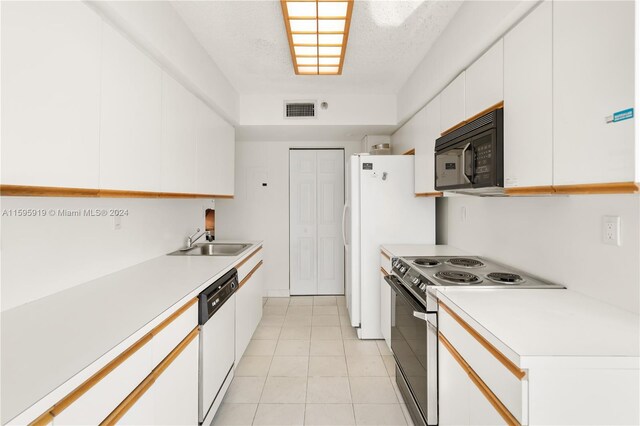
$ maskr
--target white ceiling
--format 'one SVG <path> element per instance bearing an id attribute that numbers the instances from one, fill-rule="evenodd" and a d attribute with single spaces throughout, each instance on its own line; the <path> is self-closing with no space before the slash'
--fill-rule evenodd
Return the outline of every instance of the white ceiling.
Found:
<path id="1" fill-rule="evenodd" d="M 283 93 L 290 94 L 319 93 L 396 93 L 419 63 L 458 9 L 462 2 L 449 0 L 406 1 L 355 0 L 352 21 L 342 76 L 298 76 L 294 74 L 280 3 L 276 0 L 244 1 L 176 1 L 171 3 L 209 54 L 239 93 Z"/>

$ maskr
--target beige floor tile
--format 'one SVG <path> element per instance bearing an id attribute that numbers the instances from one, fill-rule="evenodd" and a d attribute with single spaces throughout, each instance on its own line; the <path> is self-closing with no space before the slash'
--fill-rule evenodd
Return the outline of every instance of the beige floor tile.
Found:
<path id="1" fill-rule="evenodd" d="M 305 377 L 307 376 L 309 361 L 309 357 L 305 356 L 275 356 L 272 361 L 268 373 L 269 376 L 291 377 Z"/>
<path id="2" fill-rule="evenodd" d="M 414 425 L 413 421 L 409 412 L 406 405 L 405 404 L 401 404 L 401 408 L 406 421 L 407 425 L 412 426 Z"/>
<path id="3" fill-rule="evenodd" d="M 264 386 L 265 381 L 265 377 L 234 377 L 224 398 L 223 403 L 258 403 Z"/>
<path id="4" fill-rule="evenodd" d="M 244 356 L 271 356 L 274 354 L 278 340 L 251 340 L 248 345 L 245 351 Z"/>
<path id="5" fill-rule="evenodd" d="M 345 354 L 349 356 L 356 355 L 380 355 L 376 341 L 370 340 L 353 340 L 344 342 L 345 350 Z"/>
<path id="6" fill-rule="evenodd" d="M 281 340 L 309 340 L 311 335 L 311 326 L 287 326 L 282 329 L 279 338 Z"/>
<path id="7" fill-rule="evenodd" d="M 311 330 L 311 340 L 342 340 L 342 335 L 340 327 L 334 326 L 314 326 Z"/>
<path id="8" fill-rule="evenodd" d="M 289 305 L 292 306 L 312 306 L 314 297 L 312 296 L 291 296 Z"/>
<path id="9" fill-rule="evenodd" d="M 284 315 L 286 314 L 288 309 L 288 305 L 267 305 L 263 307 L 263 315 Z"/>
<path id="10" fill-rule="evenodd" d="M 381 355 L 393 355 L 387 344 L 388 343 L 384 340 L 376 340 L 377 345 L 379 351 Z"/>
<path id="11" fill-rule="evenodd" d="M 309 365 L 308 376 L 311 377 L 315 376 L 334 377 L 343 377 L 348 375 L 345 358 L 344 356 L 311 356 L 309 360 Z"/>
<path id="12" fill-rule="evenodd" d="M 336 315 L 320 315 L 312 317 L 312 326 L 340 326 L 339 317 Z"/>
<path id="13" fill-rule="evenodd" d="M 304 425 L 305 405 L 303 404 L 260 404 L 255 415 L 254 425 L 267 426 Z"/>
<path id="14" fill-rule="evenodd" d="M 312 315 L 291 315 L 285 317 L 283 323 L 283 327 L 289 327 L 293 326 L 297 327 L 302 326 L 312 326 Z"/>
<path id="15" fill-rule="evenodd" d="M 265 306 L 288 306 L 289 304 L 289 298 L 287 297 L 283 297 L 281 298 L 268 298 L 267 302 L 266 302 Z"/>
<path id="16" fill-rule="evenodd" d="M 324 306 L 331 305 L 337 305 L 335 296 L 314 296 L 314 303 L 313 301 L 314 306 L 320 305 Z"/>
<path id="17" fill-rule="evenodd" d="M 344 296 L 336 296 L 336 301 L 338 305 L 346 306 L 346 297 Z"/>
<path id="18" fill-rule="evenodd" d="M 351 403 L 351 396 L 348 377 L 309 377 L 307 387 L 307 395 L 306 399 L 307 403 Z"/>
<path id="19" fill-rule="evenodd" d="M 395 359 L 394 359 L 393 355 L 384 355 L 382 356 L 388 375 L 391 377 L 395 377 L 396 371 Z"/>
<path id="20" fill-rule="evenodd" d="M 388 373 L 385 367 L 383 360 L 381 356 L 356 355 L 354 356 L 347 356 L 346 358 L 349 376 L 378 377 L 388 377 Z"/>
<path id="21" fill-rule="evenodd" d="M 309 305 L 308 306 L 300 305 L 301 306 L 295 305 L 291 305 L 288 307 L 287 314 L 288 316 L 301 315 L 307 316 L 312 315 L 313 310 L 313 306 Z"/>
<path id="22" fill-rule="evenodd" d="M 235 376 L 240 377 L 246 376 L 257 377 L 265 377 L 269 371 L 272 358 L 271 356 L 243 356 L 238 365 L 234 373 Z"/>
<path id="23" fill-rule="evenodd" d="M 351 390 L 353 401 L 354 403 L 373 404 L 382 404 L 397 403 L 399 402 L 389 377 L 350 377 Z"/>
<path id="24" fill-rule="evenodd" d="M 224 403 L 220 405 L 212 423 L 213 426 L 248 426 L 252 425 L 254 417 L 258 404 L 246 404 Z"/>
<path id="25" fill-rule="evenodd" d="M 260 325 L 256 329 L 251 339 L 260 340 L 276 340 L 279 338 L 281 327 L 277 326 L 273 326 Z"/>
<path id="26" fill-rule="evenodd" d="M 285 315 L 263 315 L 261 320 L 259 324 L 261 326 L 275 326 L 279 327 L 283 325 L 285 319 Z"/>
<path id="27" fill-rule="evenodd" d="M 344 316 L 348 316 L 349 314 L 348 309 L 346 306 L 338 305 L 338 311 L 339 315 Z"/>
<path id="28" fill-rule="evenodd" d="M 406 424 L 405 419 L 400 404 L 354 404 L 354 411 L 357 425 L 389 425 L 398 426 Z"/>
<path id="29" fill-rule="evenodd" d="M 328 426 L 340 426 L 355 425 L 355 419 L 352 404 L 307 404 L 305 411 L 305 425 Z"/>
<path id="30" fill-rule="evenodd" d="M 350 319 L 348 315 L 341 315 L 343 314 L 339 315 L 339 321 L 341 326 L 351 326 Z"/>
<path id="31" fill-rule="evenodd" d="M 306 398 L 307 378 L 305 377 L 267 377 L 260 401 L 262 403 L 273 403 L 277 404 L 282 403 L 304 403 Z"/>
<path id="32" fill-rule="evenodd" d="M 333 305 L 323 306 L 325 305 L 318 305 L 313 307 L 313 314 L 314 316 L 321 315 L 338 315 L 338 311 L 337 306 Z"/>
<path id="33" fill-rule="evenodd" d="M 355 328 L 353 328 L 350 324 L 348 325 L 341 325 L 342 335 L 343 340 L 353 340 L 357 339 L 357 332 Z"/>
<path id="34" fill-rule="evenodd" d="M 279 340 L 275 352 L 275 356 L 309 356 L 310 340 Z"/>
<path id="35" fill-rule="evenodd" d="M 310 347 L 310 356 L 344 356 L 344 349 L 342 340 L 312 340 Z"/>
<path id="36" fill-rule="evenodd" d="M 404 398 L 401 392 L 394 377 L 394 378 L 391 378 L 392 387 L 396 395 L 396 397 L 400 403 L 406 403 L 404 400 Z"/>

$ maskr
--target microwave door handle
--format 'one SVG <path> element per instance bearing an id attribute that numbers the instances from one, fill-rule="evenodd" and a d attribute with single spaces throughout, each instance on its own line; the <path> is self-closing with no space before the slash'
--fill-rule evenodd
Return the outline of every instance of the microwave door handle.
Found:
<path id="1" fill-rule="evenodd" d="M 465 145 L 465 146 L 462 151 L 462 174 L 467 183 L 472 183 L 472 181 L 471 181 L 466 173 L 466 153 L 470 146 L 471 146 L 471 142 L 470 142 Z"/>

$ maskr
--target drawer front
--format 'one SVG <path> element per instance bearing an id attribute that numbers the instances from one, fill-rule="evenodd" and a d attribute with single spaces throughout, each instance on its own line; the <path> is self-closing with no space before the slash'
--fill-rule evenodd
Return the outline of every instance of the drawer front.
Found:
<path id="1" fill-rule="evenodd" d="M 151 344 L 153 348 L 153 366 L 157 365 L 195 328 L 198 324 L 198 302 L 194 303 L 175 318 L 165 327 L 161 330 L 155 332 Z"/>
<path id="2" fill-rule="evenodd" d="M 391 273 L 391 257 L 387 255 L 384 251 L 381 251 L 380 258 L 380 264 L 383 269 L 388 273 Z"/>
<path id="3" fill-rule="evenodd" d="M 522 414 L 527 410 L 523 410 L 524 400 L 527 394 L 527 382 L 526 378 L 517 376 L 472 334 L 464 328 L 459 321 L 464 321 L 450 312 L 450 308 L 440 303 L 438 322 L 439 330 L 459 353 L 469 365 L 520 423 L 527 423 Z M 518 369 L 519 375 L 523 377 L 524 373 Z M 511 368 L 516 369 L 515 365 L 511 364 Z M 494 352 L 499 353 L 494 347 Z"/>
<path id="4" fill-rule="evenodd" d="M 251 253 L 248 258 L 246 258 L 237 265 L 235 266 L 238 271 L 238 278 L 240 282 L 252 271 L 259 262 L 263 260 L 263 250 L 260 246 Z"/>

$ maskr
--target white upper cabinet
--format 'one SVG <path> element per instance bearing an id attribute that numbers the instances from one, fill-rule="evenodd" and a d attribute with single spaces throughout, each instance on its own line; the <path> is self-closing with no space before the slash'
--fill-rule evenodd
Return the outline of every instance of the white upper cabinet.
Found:
<path id="1" fill-rule="evenodd" d="M 1 44 L 2 56 L 2 183 L 20 185 L 97 188 L 99 183 L 99 144 L 98 137 L 100 78 L 100 18 L 82 2 L 2 2 Z"/>
<path id="2" fill-rule="evenodd" d="M 552 2 L 548 0 L 542 3 L 504 37 L 504 180 L 506 188 L 515 187 L 548 186 L 552 185 L 553 179 L 552 82 Z"/>
<path id="3" fill-rule="evenodd" d="M 161 153 L 160 146 L 162 138 L 162 72 L 154 62 L 108 24 L 103 24 L 102 90 L 100 116 L 100 188 L 126 190 L 153 191 L 157 192 L 161 190 Z"/>
<path id="4" fill-rule="evenodd" d="M 201 194 L 224 195 L 233 195 L 234 191 L 235 136 L 235 129 L 205 104 L 198 100 L 197 158 L 197 192 Z"/>
<path id="5" fill-rule="evenodd" d="M 608 123 L 606 119 L 615 113 L 634 107 L 634 62 L 636 55 L 634 48 L 634 1 L 558 1 L 553 3 L 553 108 L 554 156 L 553 173 L 555 185 L 566 185 L 636 181 L 635 168 L 634 119 Z"/>
<path id="6" fill-rule="evenodd" d="M 463 72 L 444 89 L 440 94 L 440 131 L 443 132 L 464 121 L 466 117 L 465 108 L 465 72 Z"/>
<path id="7" fill-rule="evenodd" d="M 473 116 L 503 100 L 503 40 L 500 39 L 487 51 L 468 68 L 465 73 L 465 119 Z"/>
<path id="8" fill-rule="evenodd" d="M 165 73 L 162 75 L 162 132 L 161 155 L 161 191 L 177 193 L 196 193 L 196 173 L 197 165 L 196 142 L 198 115 L 198 100 L 181 85 Z"/>
<path id="9" fill-rule="evenodd" d="M 434 188 L 435 184 L 434 171 L 434 157 L 435 141 L 440 135 L 440 99 L 438 95 L 428 103 L 415 117 L 421 116 L 419 126 L 420 132 L 415 144 L 415 192 L 421 194 L 436 192 Z"/>

